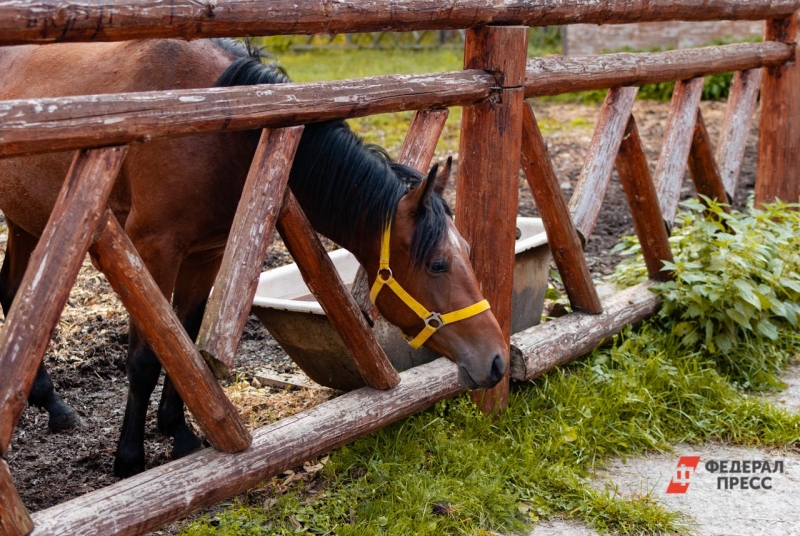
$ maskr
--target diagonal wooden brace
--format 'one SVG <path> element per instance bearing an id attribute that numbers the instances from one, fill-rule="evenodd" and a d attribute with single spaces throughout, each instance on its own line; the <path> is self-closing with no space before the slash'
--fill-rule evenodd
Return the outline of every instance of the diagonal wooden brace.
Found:
<path id="1" fill-rule="evenodd" d="M 688 162 L 688 167 L 698 195 L 702 195 L 726 204 L 730 203 L 717 163 L 714 156 L 710 139 L 701 111 L 698 108 L 697 117 Z M 726 206 L 725 211 L 730 213 L 730 206 Z"/>
<path id="2" fill-rule="evenodd" d="M 763 68 L 736 72 L 733 79 L 716 153 L 716 158 L 725 188 L 730 200 L 734 199 L 736 188 L 752 120 L 757 103 L 763 75 Z"/>
<path id="3" fill-rule="evenodd" d="M 398 162 L 424 173 L 430 164 L 449 113 L 448 109 L 418 110 L 414 116 L 399 153 Z M 370 324 L 374 324 L 379 315 L 377 308 L 369 299 L 370 290 L 369 279 L 363 267 L 359 267 L 351 291 L 359 307 L 362 311 Z"/>
<path id="4" fill-rule="evenodd" d="M 31 532 L 34 526 L 31 518 L 21 500 L 12 480 L 7 462 L 0 457 L 0 535 L 7 536 L 22 536 Z"/>
<path id="5" fill-rule="evenodd" d="M 0 457 L 5 456 L 16 424 L 26 404 L 36 374 L 74 282 L 77 276 L 95 230 L 103 214 L 128 146 L 123 146 L 77 152 L 45 228 L 34 251 L 0 336 L 0 387 Z"/>
<path id="6" fill-rule="evenodd" d="M 234 406 L 227 398 L 177 317 L 170 304 L 164 296 L 111 210 L 107 210 L 99 226 L 90 250 L 91 255 L 118 295 L 147 342 L 153 350 L 184 401 L 212 445 L 219 450 L 226 452 L 238 452 L 247 448 L 251 442 L 250 434 L 242 423 Z"/>
<path id="7" fill-rule="evenodd" d="M 214 374 L 219 380 L 228 378 L 234 362 L 235 353 L 242 335 L 258 285 L 258 280 L 279 212 L 284 198 L 293 160 L 303 130 L 301 126 L 275 130 L 264 130 L 254 156 L 232 226 L 221 267 L 207 305 L 197 340 L 197 346 Z"/>
<path id="8" fill-rule="evenodd" d="M 613 170 L 614 160 L 619 149 L 638 91 L 637 87 L 617 87 L 609 90 L 603 105 L 576 188 L 570 200 L 569 206 L 576 229 L 585 245 L 597 221 Z"/>
<path id="9" fill-rule="evenodd" d="M 546 144 L 538 127 L 532 107 L 527 101 L 523 107 L 522 155 L 522 167 L 532 192 L 536 206 L 545 228 L 549 246 L 571 304 L 574 311 L 597 314 L 602 312 L 602 306 L 591 277 L 582 248 L 580 239 L 571 219 L 568 207 L 562 193 L 548 153 Z"/>
<path id="10" fill-rule="evenodd" d="M 656 192 L 634 117 L 631 115 L 616 160 L 616 166 L 623 189 L 626 195 L 633 219 L 634 227 L 638 236 L 649 277 L 654 280 L 664 281 L 670 279 L 672 274 L 663 270 L 663 261 L 673 262 L 673 256 L 668 242 L 669 238 L 660 209 Z"/>
<path id="11" fill-rule="evenodd" d="M 669 113 L 661 151 L 654 176 L 661 211 L 667 227 L 671 228 L 676 215 L 682 185 L 690 151 L 704 82 L 704 78 L 696 78 L 676 82 Z"/>
<path id="12" fill-rule="evenodd" d="M 277 228 L 296 263 L 305 282 L 323 309 L 329 320 L 337 331 L 353 357 L 361 375 L 367 385 L 379 389 L 388 389 L 397 385 L 401 379 L 378 343 L 372 330 L 346 287 L 312 227 L 290 189 L 286 195 L 277 223 Z"/>

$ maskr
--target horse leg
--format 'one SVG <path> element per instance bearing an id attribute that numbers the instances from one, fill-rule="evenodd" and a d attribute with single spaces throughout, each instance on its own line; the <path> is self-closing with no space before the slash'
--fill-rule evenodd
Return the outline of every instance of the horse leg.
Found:
<path id="1" fill-rule="evenodd" d="M 161 369 L 161 365 L 152 349 L 145 342 L 136 324 L 130 319 L 129 324 L 129 340 L 126 366 L 129 383 L 129 390 L 120 438 L 115 456 L 114 473 L 121 477 L 128 477 L 144 471 L 145 465 L 144 438 L 146 415 L 150 397 L 156 386 Z M 174 286 L 179 264 L 181 259 L 174 249 L 167 245 L 168 239 L 135 240 L 136 232 L 127 231 L 145 264 L 164 295 L 169 297 Z"/>
<path id="2" fill-rule="evenodd" d="M 173 302 L 177 314 L 192 341 L 197 337 L 202 322 L 207 300 L 221 261 L 221 255 L 209 261 L 205 255 L 203 259 L 190 256 L 183 262 L 177 279 Z M 202 443 L 186 423 L 183 402 L 169 377 L 166 376 L 158 411 L 158 429 L 160 433 L 173 437 L 174 441 L 171 457 L 177 459 L 193 452 L 202 447 Z"/>
<path id="3" fill-rule="evenodd" d="M 6 254 L 0 272 L 0 303 L 6 316 L 8 315 L 33 251 L 37 243 L 38 239 L 7 219 L 8 235 Z M 76 411 L 64 402 L 57 394 L 43 363 L 40 363 L 29 398 L 29 403 L 48 412 L 49 416 L 48 426 L 50 430 L 55 432 L 67 430 L 80 425 L 80 419 Z"/>

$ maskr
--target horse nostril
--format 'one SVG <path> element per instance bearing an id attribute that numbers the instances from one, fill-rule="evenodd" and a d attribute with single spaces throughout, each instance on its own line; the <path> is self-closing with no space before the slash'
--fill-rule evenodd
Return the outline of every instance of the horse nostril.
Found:
<path id="1" fill-rule="evenodd" d="M 500 380 L 503 376 L 505 372 L 505 366 L 501 357 L 500 354 L 496 354 L 492 362 L 490 371 L 489 376 L 492 381 L 496 382 Z"/>

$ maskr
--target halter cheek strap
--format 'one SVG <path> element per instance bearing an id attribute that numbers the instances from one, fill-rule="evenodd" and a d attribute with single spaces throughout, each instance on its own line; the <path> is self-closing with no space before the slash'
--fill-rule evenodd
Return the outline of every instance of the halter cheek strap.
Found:
<path id="1" fill-rule="evenodd" d="M 389 265 L 390 240 L 391 222 L 388 223 L 382 235 L 379 270 L 370 293 L 370 300 L 374 304 L 378 295 L 384 286 L 388 286 L 400 299 L 424 321 L 425 326 L 417 336 L 412 338 L 406 336 L 410 346 L 415 349 L 420 347 L 435 333 L 445 325 L 469 318 L 490 309 L 489 303 L 485 299 L 468 307 L 459 310 L 444 314 L 436 312 L 430 312 L 410 295 L 405 290 L 394 278 Z"/>

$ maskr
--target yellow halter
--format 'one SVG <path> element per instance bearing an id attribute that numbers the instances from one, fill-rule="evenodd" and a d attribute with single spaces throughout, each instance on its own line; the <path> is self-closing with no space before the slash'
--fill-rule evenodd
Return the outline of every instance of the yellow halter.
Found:
<path id="1" fill-rule="evenodd" d="M 370 293 L 370 300 L 374 304 L 381 289 L 386 285 L 411 309 L 424 321 L 425 327 L 416 337 L 412 338 L 404 335 L 412 348 L 416 349 L 420 347 L 435 333 L 445 325 L 469 318 L 490 309 L 489 303 L 485 299 L 466 308 L 444 314 L 429 311 L 405 291 L 402 287 L 393 277 L 392 271 L 389 266 L 391 220 L 383 232 L 381 243 L 380 263 L 378 273 Z"/>

